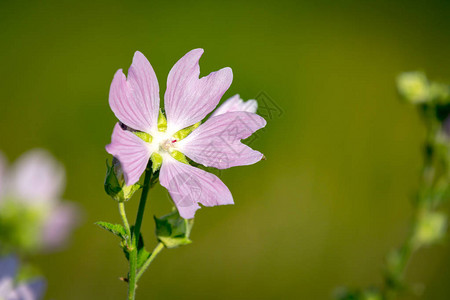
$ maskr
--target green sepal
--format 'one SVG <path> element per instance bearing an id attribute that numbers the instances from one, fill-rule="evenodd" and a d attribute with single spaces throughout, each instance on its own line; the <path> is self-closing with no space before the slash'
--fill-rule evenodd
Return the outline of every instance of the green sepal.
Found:
<path id="1" fill-rule="evenodd" d="M 182 140 L 183 139 L 187 136 L 201 124 L 201 122 L 197 122 L 199 123 L 195 123 L 195 124 L 180 130 L 173 135 L 174 138 L 178 141 Z"/>
<path id="2" fill-rule="evenodd" d="M 163 159 L 161 155 L 159 153 L 155 152 L 153 152 L 151 156 L 152 166 L 152 172 L 154 173 L 158 170 L 159 170 L 162 164 Z"/>
<path id="3" fill-rule="evenodd" d="M 179 151 L 175 150 L 171 152 L 170 151 L 170 155 L 177 160 L 185 164 L 189 164 L 189 163 L 184 154 L 183 154 Z"/>
<path id="4" fill-rule="evenodd" d="M 165 132 L 167 129 L 167 122 L 166 118 L 160 109 L 157 126 L 159 131 L 161 132 Z"/>
<path id="5" fill-rule="evenodd" d="M 99 221 L 99 222 L 94 223 L 101 228 L 102 228 L 125 240 L 128 238 L 126 231 L 123 225 L 117 224 L 108 223 L 108 222 Z"/>
<path id="6" fill-rule="evenodd" d="M 138 131 L 134 131 L 133 133 L 144 141 L 148 143 L 151 143 L 152 141 L 152 136 L 149 134 L 145 132 Z"/>
<path id="7" fill-rule="evenodd" d="M 177 210 L 174 210 L 173 212 L 160 218 L 154 217 L 155 222 L 156 226 L 156 234 L 158 241 L 164 244 L 165 248 L 174 248 L 192 243 L 192 242 L 189 238 L 194 221 L 193 219 L 185 219 L 181 218 Z"/>
<path id="8" fill-rule="evenodd" d="M 138 183 L 129 186 L 124 183 L 123 175 L 118 178 L 115 168 L 114 164 L 110 165 L 106 160 L 107 170 L 104 186 L 106 193 L 110 196 L 116 201 L 121 202 L 128 201 L 132 197 L 135 192 L 141 188 L 141 185 Z"/>
<path id="9" fill-rule="evenodd" d="M 134 193 L 142 187 L 139 183 L 137 183 L 135 184 L 130 186 L 124 185 L 122 189 L 122 192 L 124 201 L 128 201 L 133 195 Z"/>

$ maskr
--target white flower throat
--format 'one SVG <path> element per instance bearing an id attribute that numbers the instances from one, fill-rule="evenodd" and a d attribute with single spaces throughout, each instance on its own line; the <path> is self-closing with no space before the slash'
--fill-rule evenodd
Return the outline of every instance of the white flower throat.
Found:
<path id="1" fill-rule="evenodd" d="M 173 152 L 175 150 L 177 150 L 177 139 L 170 135 L 165 132 L 156 131 L 152 136 L 152 140 L 150 144 L 153 151 L 158 153 L 162 155 Z"/>

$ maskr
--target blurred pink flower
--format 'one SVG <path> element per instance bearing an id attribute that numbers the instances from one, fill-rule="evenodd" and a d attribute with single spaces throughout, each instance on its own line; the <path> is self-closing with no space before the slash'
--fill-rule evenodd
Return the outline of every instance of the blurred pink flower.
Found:
<path id="1" fill-rule="evenodd" d="M 3 168 L 4 176 L 0 176 L 3 181 L 3 195 L 0 199 L 0 206 L 7 203 L 22 207 L 28 210 L 34 210 L 39 213 L 39 224 L 33 224 L 40 228 L 39 247 L 47 251 L 55 250 L 63 246 L 72 231 L 79 221 L 79 209 L 74 203 L 61 202 L 61 198 L 65 185 L 65 174 L 64 167 L 51 156 L 47 151 L 39 149 L 34 149 L 22 155 L 15 163 L 9 172 L 4 172 L 5 168 L 0 166 L 0 174 Z"/>
<path id="2" fill-rule="evenodd" d="M 152 154 L 157 153 L 163 158 L 159 177 L 161 184 L 167 188 L 181 216 L 188 219 L 193 218 L 196 210 L 200 208 L 199 203 L 210 206 L 233 204 L 233 199 L 229 190 L 217 176 L 180 161 L 180 157 L 174 158 L 181 153 L 198 163 L 221 169 L 237 166 L 254 164 L 263 158 L 262 154 L 241 143 L 241 139 L 249 137 L 252 133 L 266 125 L 266 121 L 261 117 L 251 112 L 241 111 L 224 112 L 210 118 L 182 140 L 175 137 L 177 132 L 201 121 L 216 107 L 222 96 L 231 84 L 233 75 L 230 68 L 224 68 L 199 79 L 200 70 L 198 62 L 203 53 L 203 49 L 194 49 L 181 58 L 173 67 L 168 75 L 166 92 L 164 97 L 167 126 L 166 131 L 158 129 L 158 118 L 160 106 L 158 81 L 151 65 L 141 52 L 136 52 L 126 78 L 121 69 L 117 71 L 111 85 L 109 100 L 111 108 L 118 119 L 129 128 L 123 129 L 120 124 L 116 124 L 112 136 L 112 143 L 106 146 L 106 150 L 120 161 L 123 169 L 126 184 L 131 185 L 137 182 L 144 171 Z M 134 134 L 132 130 L 148 133 L 152 138 L 146 141 Z"/>
<path id="3" fill-rule="evenodd" d="M 41 279 L 36 279 L 32 281 L 16 284 L 16 278 L 18 266 L 18 262 L 16 257 L 12 256 L 8 256 L 0 259 L 0 299 L 9 300 L 37 300 L 42 299 L 43 295 L 45 291 L 46 287 L 45 281 Z"/>

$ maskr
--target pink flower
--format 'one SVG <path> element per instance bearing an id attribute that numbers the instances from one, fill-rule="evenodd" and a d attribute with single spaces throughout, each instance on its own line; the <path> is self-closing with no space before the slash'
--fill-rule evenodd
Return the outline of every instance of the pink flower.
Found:
<path id="1" fill-rule="evenodd" d="M 16 257 L 12 256 L 9 256 L 4 258 L 0 259 L 0 299 L 9 300 L 36 300 L 41 299 L 47 286 L 46 285 L 43 279 L 37 279 L 27 282 L 23 282 L 16 285 L 16 278 L 18 266 L 18 262 Z"/>
<path id="2" fill-rule="evenodd" d="M 106 150 L 120 161 L 123 169 L 126 184 L 131 185 L 137 182 L 144 171 L 150 158 L 163 158 L 159 178 L 162 185 L 167 188 L 181 216 L 188 219 L 193 217 L 200 204 L 210 206 L 233 204 L 233 199 L 229 190 L 218 177 L 201 169 L 192 166 L 187 163 L 185 156 L 200 164 L 221 169 L 237 166 L 254 164 L 263 158 L 262 154 L 241 143 L 241 139 L 249 137 L 252 133 L 266 125 L 266 121 L 261 116 L 245 111 L 218 112 L 185 137 L 179 134 L 181 130 L 201 122 L 216 106 L 232 82 L 232 72 L 230 68 L 224 68 L 199 79 L 200 70 L 198 62 L 203 53 L 203 49 L 194 49 L 181 58 L 170 71 L 167 81 L 167 88 L 164 98 L 167 127 L 158 127 L 159 111 L 159 88 L 156 76 L 150 64 L 141 52 L 136 52 L 126 78 L 121 69 L 117 71 L 111 85 L 109 100 L 111 108 L 116 116 L 127 128 L 122 127 L 118 122 L 114 128 L 111 144 L 106 146 Z M 150 135 L 143 139 L 137 136 L 132 130 L 143 132 Z"/>

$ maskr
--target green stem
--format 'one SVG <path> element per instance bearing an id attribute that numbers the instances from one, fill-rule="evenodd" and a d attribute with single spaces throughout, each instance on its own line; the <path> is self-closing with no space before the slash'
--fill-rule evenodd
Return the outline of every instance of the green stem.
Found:
<path id="1" fill-rule="evenodd" d="M 414 243 L 414 231 L 419 221 L 419 216 L 423 210 L 427 210 L 431 209 L 427 205 L 427 198 L 419 192 L 418 200 L 413 202 L 413 218 L 410 229 L 411 231 L 408 237 L 399 249 L 400 256 L 400 260 L 394 281 L 394 284 L 386 284 L 385 289 L 385 299 L 396 299 L 404 287 L 404 278 L 410 261 L 418 248 Z M 423 168 L 420 185 L 420 190 L 433 188 L 436 178 L 436 171 L 434 165 L 436 158 L 436 152 L 435 141 L 439 126 L 435 120 L 436 118 L 434 109 L 427 106 L 424 106 L 422 111 L 427 131 L 425 144 Z"/>
<path id="2" fill-rule="evenodd" d="M 127 236 L 127 243 L 129 243 L 131 238 L 131 235 L 129 223 L 126 215 L 125 206 L 124 202 L 119 202 L 118 207 L 119 205 L 119 212 L 122 219 L 122 221 L 124 225 Z"/>
<path id="3" fill-rule="evenodd" d="M 164 244 L 163 244 L 160 242 L 159 242 L 149 257 L 145 262 L 142 267 L 139 271 L 136 278 L 136 281 L 140 281 L 139 280 L 150 265 L 152 262 L 156 257 L 164 248 Z"/>
<path id="4" fill-rule="evenodd" d="M 128 300 L 134 300 L 135 298 L 137 284 L 137 280 L 136 276 L 137 272 L 137 263 L 138 247 L 138 243 L 140 235 L 140 230 L 142 223 L 147 198 L 149 190 L 151 186 L 150 181 L 151 183 L 152 172 L 151 168 L 147 167 L 145 174 L 144 183 L 138 210 L 135 224 L 132 236 L 132 246 L 129 257 L 130 268 L 128 282 L 129 286 L 128 291 Z"/>

